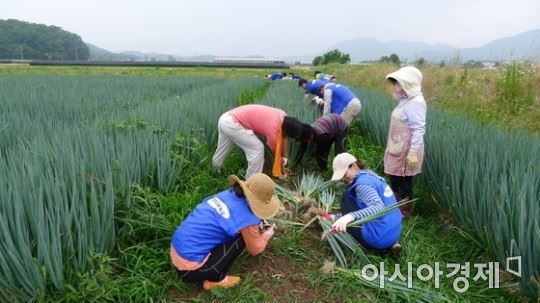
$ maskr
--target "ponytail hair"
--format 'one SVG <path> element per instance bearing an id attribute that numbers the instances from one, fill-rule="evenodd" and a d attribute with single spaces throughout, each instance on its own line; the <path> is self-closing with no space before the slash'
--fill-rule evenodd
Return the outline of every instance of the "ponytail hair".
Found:
<path id="1" fill-rule="evenodd" d="M 359 169 L 363 170 L 368 168 L 366 164 L 365 164 L 360 160 L 358 160 L 354 163 L 357 165 Z"/>
<path id="2" fill-rule="evenodd" d="M 237 182 L 233 184 L 233 190 L 237 197 L 244 198 L 245 196 L 243 189 L 239 183 Z"/>

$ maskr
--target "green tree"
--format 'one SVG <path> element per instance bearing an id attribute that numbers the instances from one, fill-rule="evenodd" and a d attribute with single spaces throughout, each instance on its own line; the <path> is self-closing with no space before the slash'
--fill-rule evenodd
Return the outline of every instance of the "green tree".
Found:
<path id="1" fill-rule="evenodd" d="M 321 56 L 318 56 L 314 58 L 312 63 L 316 66 L 319 65 L 323 65 L 327 64 L 336 63 L 345 64 L 350 62 L 350 55 L 345 53 L 340 52 L 337 48 L 333 50 L 329 51 Z"/>
<path id="2" fill-rule="evenodd" d="M 88 46 L 82 40 L 80 36 L 63 30 L 60 27 L 37 24 L 11 19 L 7 20 L 0 20 L 0 58 L 7 59 L 40 59 L 63 60 L 88 60 L 90 53 Z"/>
<path id="3" fill-rule="evenodd" d="M 421 57 L 416 60 L 414 62 L 415 65 L 422 66 L 426 64 L 427 62 L 425 58 L 423 57 Z"/>
<path id="4" fill-rule="evenodd" d="M 399 66 L 400 64 L 400 60 L 398 55 L 394 53 L 393 53 L 389 56 L 382 56 L 379 60 L 379 62 L 384 63 L 390 63 Z"/>
<path id="5" fill-rule="evenodd" d="M 392 53 L 389 58 L 390 58 L 390 62 L 396 65 L 400 65 L 400 60 L 398 55 L 394 53 Z"/>
<path id="6" fill-rule="evenodd" d="M 323 63 L 321 63 L 323 59 L 323 57 L 322 56 L 318 56 L 314 58 L 313 61 L 313 65 L 318 66 L 316 65 L 320 65 Z"/>

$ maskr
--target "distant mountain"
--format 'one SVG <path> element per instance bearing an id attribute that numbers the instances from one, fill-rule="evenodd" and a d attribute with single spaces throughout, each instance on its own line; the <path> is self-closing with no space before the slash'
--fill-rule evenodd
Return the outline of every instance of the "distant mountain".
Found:
<path id="1" fill-rule="evenodd" d="M 333 49 L 338 49 L 343 52 L 350 54 L 352 62 L 369 61 L 378 60 L 383 56 L 388 56 L 394 53 L 398 55 L 400 59 L 410 61 L 423 58 L 429 61 L 436 62 L 443 60 L 449 61 L 458 59 L 464 62 L 469 60 L 500 61 L 515 59 L 540 61 L 540 29 L 522 33 L 517 35 L 496 40 L 477 48 L 458 48 L 445 44 L 432 44 L 410 41 L 400 41 L 382 42 L 375 39 L 363 38 L 339 42 L 335 44 L 315 55 L 293 56 L 287 57 L 286 60 L 291 61 L 311 62 L 314 57 Z"/>
<path id="2" fill-rule="evenodd" d="M 495 40 L 481 47 L 473 48 L 459 48 L 446 44 L 433 44 L 410 41 L 399 41 L 383 42 L 369 38 L 361 38 L 339 42 L 315 54 L 308 54 L 275 58 L 291 62 L 312 62 L 313 58 L 333 49 L 337 49 L 350 55 L 352 62 L 371 61 L 379 60 L 383 56 L 388 56 L 395 52 L 401 60 L 412 61 L 421 58 L 434 62 L 459 60 L 463 62 L 471 60 L 496 61 L 502 61 L 515 59 L 540 61 L 540 28 L 508 37 Z M 116 53 L 85 42 L 76 34 L 68 32 L 58 27 L 32 23 L 12 19 L 6 20 L 0 19 L 0 59 L 38 59 L 71 60 L 135 61 L 187 61 L 210 62 L 217 57 L 213 55 L 181 56 L 171 54 L 149 53 L 144 53 L 136 51 L 127 51 Z"/>
<path id="3" fill-rule="evenodd" d="M 374 39 L 359 38 L 361 39 L 357 39 L 340 42 L 330 47 L 329 49 L 338 49 L 351 55 L 351 61 L 378 60 L 383 56 L 395 53 L 401 58 L 416 58 L 424 56 L 428 52 L 451 51 L 457 49 L 451 45 L 441 44 L 431 44 L 419 42 L 407 41 L 393 41 L 385 43 Z"/>
<path id="4" fill-rule="evenodd" d="M 89 43 L 87 43 L 88 47 L 90 51 L 90 60 L 105 61 L 135 61 L 139 58 L 138 57 L 133 55 L 118 53 L 114 53 L 102 48 L 101 48 Z"/>
<path id="5" fill-rule="evenodd" d="M 215 56 L 211 55 L 187 56 L 180 56 L 168 54 L 152 53 L 145 53 L 137 51 L 126 51 L 118 53 L 111 52 L 109 51 L 91 44 L 87 43 L 90 50 L 90 60 L 113 61 L 189 61 L 206 62 L 210 62 L 214 60 Z"/>
<path id="6" fill-rule="evenodd" d="M 540 29 L 525 32 L 517 35 L 496 40 L 478 48 L 467 48 L 458 50 L 454 52 L 443 52 L 430 54 L 430 57 L 434 59 L 454 58 L 458 55 L 462 61 L 475 60 L 485 60 L 496 61 L 516 59 L 525 60 L 540 60 Z"/>

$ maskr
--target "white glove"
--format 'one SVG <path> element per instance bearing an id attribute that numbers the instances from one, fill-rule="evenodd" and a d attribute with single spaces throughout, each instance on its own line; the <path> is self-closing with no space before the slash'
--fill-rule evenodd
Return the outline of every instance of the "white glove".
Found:
<path id="1" fill-rule="evenodd" d="M 285 167 L 286 166 L 288 162 L 288 158 L 284 157 L 282 157 L 282 166 Z"/>
<path id="2" fill-rule="evenodd" d="M 333 223 L 332 228 L 332 232 L 342 232 L 346 231 L 347 225 L 348 224 L 354 221 L 354 218 L 352 214 L 347 214 L 339 218 Z"/>
<path id="3" fill-rule="evenodd" d="M 323 99 L 317 96 L 316 96 L 312 99 L 313 101 L 316 105 L 320 105 L 325 103 Z"/>
<path id="4" fill-rule="evenodd" d="M 265 235 L 269 237 L 270 238 L 274 235 L 276 226 L 277 225 L 273 224 L 271 226 L 266 229 L 263 233 L 263 235 Z"/>

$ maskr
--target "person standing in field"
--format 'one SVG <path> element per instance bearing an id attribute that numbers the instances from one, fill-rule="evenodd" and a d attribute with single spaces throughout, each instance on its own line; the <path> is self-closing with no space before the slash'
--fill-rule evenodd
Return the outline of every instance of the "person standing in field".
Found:
<path id="1" fill-rule="evenodd" d="M 299 120 L 293 117 L 289 117 L 283 110 L 263 105 L 252 104 L 237 107 L 221 115 L 218 122 L 218 143 L 217 148 L 213 156 L 212 163 L 215 168 L 220 168 L 226 158 L 236 145 L 240 147 L 245 153 L 248 164 L 246 173 L 246 177 L 262 172 L 264 164 L 264 154 L 265 150 L 263 142 L 256 135 L 264 137 L 267 145 L 273 154 L 274 160 L 272 171 L 272 175 L 276 177 L 284 175 L 283 172 L 288 160 L 288 138 L 299 138 L 301 134 L 302 124 Z"/>
<path id="2" fill-rule="evenodd" d="M 261 220 L 272 219 L 279 210 L 280 200 L 274 195 L 276 186 L 270 177 L 261 173 L 256 173 L 244 181 L 233 175 L 229 177 L 230 188 L 203 200 L 187 217 L 178 227 L 172 237 L 170 249 L 170 255 L 172 263 L 177 270 L 182 280 L 191 283 L 202 283 L 203 288 L 207 290 L 217 287 L 228 288 L 238 284 L 241 280 L 240 276 L 226 275 L 235 260 L 245 248 L 253 257 L 263 252 L 274 233 L 275 225 L 265 228 L 260 227 Z"/>
<path id="3" fill-rule="evenodd" d="M 332 181 L 342 181 L 347 187 L 341 201 L 341 213 L 336 214 L 320 213 L 322 217 L 333 222 L 332 232 L 348 232 L 364 247 L 371 250 L 388 252 L 395 255 L 401 251 L 400 240 L 402 219 L 400 212 L 396 209 L 375 220 L 358 227 L 347 227 L 348 224 L 366 217 L 378 212 L 384 208 L 396 204 L 396 199 L 391 188 L 386 183 L 384 179 L 366 168 L 364 164 L 349 153 L 342 153 L 334 157 Z"/>
<path id="4" fill-rule="evenodd" d="M 393 85 L 393 91 L 398 104 L 392 112 L 391 117 L 386 149 L 384 159 L 384 172 L 389 175 L 391 182 L 391 186 L 398 200 L 413 198 L 412 188 L 413 188 L 413 177 L 421 172 L 422 165 L 424 154 L 424 139 L 427 107 L 421 90 L 422 74 L 417 68 L 411 66 L 407 66 L 387 75 L 386 79 L 390 81 Z M 402 214 L 404 218 L 408 218 L 411 214 L 413 207 L 413 202 L 404 205 L 401 209 Z"/>
<path id="5" fill-rule="evenodd" d="M 310 125 L 304 123 L 301 137 L 299 139 L 302 143 L 298 157 L 295 162 L 295 166 L 300 163 L 307 148 L 308 143 L 314 143 L 316 146 L 315 157 L 320 170 L 323 171 L 327 169 L 328 156 L 332 145 L 334 145 L 335 155 L 342 153 L 346 150 L 345 140 L 347 135 L 348 125 L 342 117 L 336 114 L 329 114 L 319 118 Z"/>
<path id="6" fill-rule="evenodd" d="M 306 91 L 318 97 L 315 102 L 318 104 L 323 104 L 323 115 L 327 115 L 331 113 L 334 113 L 339 115 L 350 125 L 355 117 L 358 115 L 361 110 L 361 103 L 357 96 L 345 85 L 325 82 L 320 80 L 312 80 L 306 84 Z"/>

